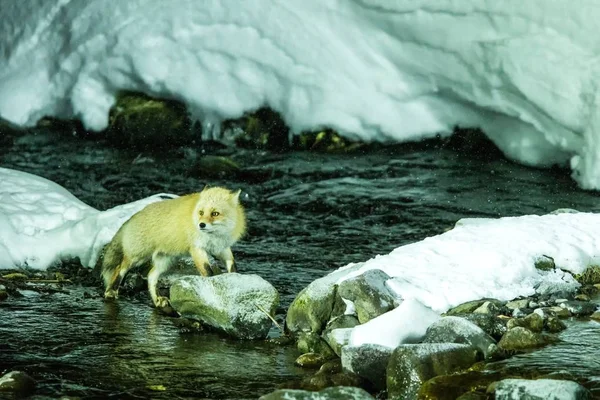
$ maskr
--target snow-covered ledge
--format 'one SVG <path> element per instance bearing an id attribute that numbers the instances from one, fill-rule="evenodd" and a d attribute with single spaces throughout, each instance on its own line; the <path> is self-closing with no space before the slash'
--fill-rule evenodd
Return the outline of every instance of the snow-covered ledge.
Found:
<path id="1" fill-rule="evenodd" d="M 581 0 L 520 0 L 488 1 L 420 0 L 406 1 L 366 0 L 341 1 L 333 0 L 263 0 L 239 2 L 180 0 L 176 4 L 159 0 L 93 0 L 76 2 L 61 0 L 20 0 L 4 6 L 0 29 L 0 117 L 29 126 L 45 115 L 81 118 L 87 128 L 98 130 L 107 127 L 109 110 L 119 89 L 133 90 L 184 101 L 205 127 L 219 127 L 219 122 L 265 105 L 281 113 L 293 132 L 328 126 L 353 139 L 399 141 L 416 140 L 451 131 L 454 126 L 481 127 L 509 158 L 530 165 L 571 164 L 575 178 L 583 188 L 600 188 L 600 109 L 597 98 L 600 65 L 597 61 L 600 37 L 596 34 L 600 3 Z"/>
<path id="2" fill-rule="evenodd" d="M 419 340 L 438 315 L 457 305 L 473 300 L 491 298 L 504 301 L 537 293 L 547 293 L 554 290 L 574 290 L 581 285 L 572 276 L 584 273 L 588 267 L 600 265 L 600 214 L 565 211 L 541 216 L 533 215 L 495 219 L 467 219 L 459 221 L 453 230 L 412 244 L 399 247 L 387 255 L 378 256 L 363 263 L 351 264 L 315 281 L 301 293 L 291 305 L 287 317 L 287 328 L 295 333 L 310 332 L 320 334 L 328 322 L 330 315 L 345 313 L 335 308 L 337 303 L 346 305 L 346 313 L 356 314 L 355 307 L 348 307 L 348 300 L 336 301 L 343 283 L 374 270 L 383 271 L 385 287 L 394 297 L 395 306 L 346 332 L 346 342 L 351 346 L 369 344 L 379 345 L 392 349 L 403 343 L 412 343 Z M 369 284 L 379 292 L 375 279 L 372 273 Z"/>

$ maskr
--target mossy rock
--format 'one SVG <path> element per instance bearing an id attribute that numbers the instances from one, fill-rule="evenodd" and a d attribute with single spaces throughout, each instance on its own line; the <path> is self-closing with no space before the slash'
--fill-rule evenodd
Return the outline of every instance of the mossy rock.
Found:
<path id="1" fill-rule="evenodd" d="M 555 269 L 556 267 L 554 259 L 548 256 L 541 256 L 536 259 L 534 263 L 535 268 L 542 271 L 551 271 Z"/>
<path id="2" fill-rule="evenodd" d="M 231 140 L 238 146 L 243 148 L 260 149 L 278 152 L 290 150 L 289 129 L 279 114 L 273 110 L 265 107 L 245 114 L 240 118 L 228 120 L 223 123 L 223 129 L 226 140 Z"/>
<path id="3" fill-rule="evenodd" d="M 580 274 L 574 274 L 574 278 L 582 285 L 592 285 L 600 283 L 600 266 L 592 265 L 593 266 L 588 266 L 584 272 Z"/>
<path id="4" fill-rule="evenodd" d="M 157 99 L 141 93 L 129 92 L 121 92 L 117 96 L 115 105 L 111 109 L 109 115 L 109 126 L 106 132 L 108 138 L 115 146 L 135 149 L 163 151 L 166 147 L 188 144 L 197 138 L 193 137 L 191 120 L 185 105 L 178 101 L 166 99 Z"/>
<path id="5" fill-rule="evenodd" d="M 448 375 L 443 375 L 435 377 L 425 382 L 420 388 L 418 394 L 418 399 L 454 400 L 467 393 L 475 393 L 485 395 L 487 387 L 492 383 L 505 377 L 503 372 L 490 372 L 468 371 L 460 373 Z"/>
<path id="6" fill-rule="evenodd" d="M 230 157 L 206 155 L 199 158 L 195 163 L 192 171 L 193 175 L 203 178 L 218 178 L 235 177 L 240 171 L 240 166 L 234 161 Z"/>
<path id="7" fill-rule="evenodd" d="M 330 129 L 327 129 L 315 132 L 304 132 L 294 137 L 292 147 L 299 150 L 308 150 L 317 152 L 332 153 L 345 153 L 355 151 L 366 146 L 366 144 L 349 140 L 344 138 L 336 132 Z"/>

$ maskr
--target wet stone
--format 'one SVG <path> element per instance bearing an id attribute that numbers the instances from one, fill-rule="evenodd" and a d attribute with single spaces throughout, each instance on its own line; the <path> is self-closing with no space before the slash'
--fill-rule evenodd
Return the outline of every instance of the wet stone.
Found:
<path id="1" fill-rule="evenodd" d="M 350 336 L 354 327 L 360 324 L 357 318 L 351 315 L 341 315 L 328 323 L 322 335 L 322 337 L 328 344 L 336 354 L 336 355 L 341 356 L 341 348 L 349 342 Z"/>
<path id="2" fill-rule="evenodd" d="M 459 305 L 453 308 L 446 312 L 446 315 L 450 316 L 463 314 L 467 313 L 471 313 L 482 305 L 487 301 L 485 300 L 473 300 L 475 301 L 470 301 Z"/>
<path id="3" fill-rule="evenodd" d="M 317 353 L 322 355 L 327 359 L 329 359 L 336 356 L 334 352 L 325 340 L 321 336 L 316 333 L 310 332 L 301 332 L 297 337 L 297 349 L 303 353 Z"/>
<path id="4" fill-rule="evenodd" d="M 557 333 L 562 331 L 566 329 L 567 328 L 566 324 L 556 317 L 549 317 L 545 322 L 545 328 L 551 333 Z"/>
<path id="5" fill-rule="evenodd" d="M 363 389 L 355 387 L 338 386 L 325 389 L 318 392 L 288 389 L 281 389 L 267 395 L 260 397 L 259 400 L 369 400 L 375 398 Z"/>
<path id="6" fill-rule="evenodd" d="M 534 310 L 530 308 L 518 308 L 513 310 L 511 315 L 515 318 L 523 318 L 535 311 Z"/>
<path id="7" fill-rule="evenodd" d="M 318 368 L 326 362 L 326 358 L 322 354 L 314 353 L 305 353 L 300 356 L 295 360 L 295 364 L 301 367 L 306 368 Z"/>
<path id="8" fill-rule="evenodd" d="M 523 327 L 516 327 L 509 330 L 502 338 L 498 344 L 502 349 L 509 350 L 523 350 L 533 348 L 541 347 L 548 343 L 545 337 L 539 333 L 533 332 Z"/>
<path id="9" fill-rule="evenodd" d="M 528 380 L 524 379 L 505 379 L 501 381 L 493 384 L 488 388 L 488 392 L 493 393 L 496 400 L 517 400 L 521 399 L 536 400 L 554 399 L 559 400 L 586 400 L 592 398 L 590 392 L 582 386 L 575 382 L 559 380 L 549 379 Z"/>
<path id="10" fill-rule="evenodd" d="M 573 300 L 572 301 L 568 301 L 560 303 L 560 307 L 567 309 L 572 315 L 577 316 L 586 316 L 590 315 L 595 312 L 597 307 L 595 304 L 588 302 Z"/>
<path id="11" fill-rule="evenodd" d="M 30 393 L 35 389 L 36 384 L 35 380 L 25 373 L 20 371 L 12 371 L 0 377 L 0 392 L 10 392 L 17 393 L 23 395 Z"/>
<path id="12" fill-rule="evenodd" d="M 594 313 L 590 315 L 590 318 L 597 321 L 600 321 L 600 311 L 595 311 Z"/>
<path id="13" fill-rule="evenodd" d="M 6 290 L 0 290 L 0 301 L 6 300 L 8 298 L 8 294 Z"/>
<path id="14" fill-rule="evenodd" d="M 470 346 L 461 344 L 432 343 L 428 344 L 401 345 L 392 352 L 387 369 L 387 382 L 388 398 L 393 399 L 415 399 L 422 384 L 426 381 L 438 375 L 447 375 L 469 367 L 479 360 L 479 352 Z"/>
<path id="15" fill-rule="evenodd" d="M 588 302 L 590 301 L 590 297 L 586 294 L 579 294 L 575 296 L 574 299 L 575 300 L 581 301 Z"/>
<path id="16" fill-rule="evenodd" d="M 356 277 L 341 282 L 338 288 L 338 293 L 341 298 L 352 301 L 354 303 L 358 319 L 361 323 L 365 323 L 385 313 L 393 308 L 395 298 L 385 284 L 390 278 L 386 273 L 378 269 L 374 269 L 366 272 Z"/>
<path id="17" fill-rule="evenodd" d="M 364 378 L 373 384 L 375 388 L 380 390 L 386 388 L 386 369 L 393 350 L 387 347 L 373 344 L 368 344 L 359 346 L 343 346 L 341 358 L 343 368 Z"/>
<path id="18" fill-rule="evenodd" d="M 523 299 L 513 300 L 506 303 L 506 307 L 510 310 L 528 308 L 530 301 L 530 299 L 525 298 L 527 299 Z"/>
<path id="19" fill-rule="evenodd" d="M 459 316 L 473 323 L 479 327 L 485 332 L 497 341 L 502 337 L 507 330 L 506 325 L 506 318 L 500 318 L 492 315 L 486 314 L 465 314 Z"/>
<path id="20" fill-rule="evenodd" d="M 421 343 L 458 343 L 467 344 L 479 350 L 487 357 L 488 350 L 491 345 L 496 343 L 494 339 L 485 332 L 479 327 L 471 322 L 463 318 L 452 316 L 447 316 L 440 319 L 434 323 L 428 328 L 425 336 Z"/>
<path id="21" fill-rule="evenodd" d="M 507 329 L 509 330 L 515 327 L 523 327 L 528 329 L 533 332 L 542 332 L 544 326 L 544 322 L 543 317 L 538 314 L 534 312 L 522 318 L 517 318 L 511 319 L 507 321 Z"/>
<path id="22" fill-rule="evenodd" d="M 295 334 L 302 331 L 308 331 L 317 333 L 321 333 L 331 316 L 334 304 L 336 292 L 336 287 L 321 280 L 316 280 L 300 292 L 289 307 L 286 317 L 286 328 L 291 332 Z"/>

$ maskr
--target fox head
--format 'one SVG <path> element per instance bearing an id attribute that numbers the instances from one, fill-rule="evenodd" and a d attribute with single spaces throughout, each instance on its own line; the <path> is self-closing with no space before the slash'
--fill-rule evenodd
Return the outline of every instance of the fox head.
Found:
<path id="1" fill-rule="evenodd" d="M 194 218 L 197 226 L 201 232 L 208 233 L 218 233 L 227 234 L 233 231 L 236 225 L 239 213 L 238 208 L 240 207 L 239 198 L 241 190 L 233 192 L 221 187 L 204 188 L 200 193 L 198 202 L 196 206 Z"/>

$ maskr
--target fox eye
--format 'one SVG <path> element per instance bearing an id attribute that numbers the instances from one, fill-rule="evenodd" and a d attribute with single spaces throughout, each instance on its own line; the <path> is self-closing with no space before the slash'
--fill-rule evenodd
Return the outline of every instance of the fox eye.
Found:
<path id="1" fill-rule="evenodd" d="M 199 215 L 202 216 L 204 215 L 204 212 L 203 211 L 199 211 Z"/>
<path id="2" fill-rule="evenodd" d="M 216 217 L 220 215 L 220 213 L 216 211 L 213 211 L 211 214 L 212 217 Z"/>

